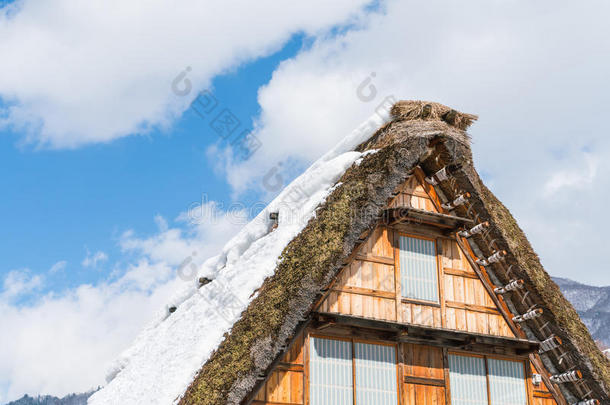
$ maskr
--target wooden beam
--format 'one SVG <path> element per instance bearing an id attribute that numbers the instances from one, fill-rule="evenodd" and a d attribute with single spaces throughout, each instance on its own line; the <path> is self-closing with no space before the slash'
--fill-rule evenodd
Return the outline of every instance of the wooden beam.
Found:
<path id="1" fill-rule="evenodd" d="M 411 343 L 418 343 L 446 347 L 467 349 L 474 347 L 485 349 L 491 349 L 499 347 L 506 347 L 522 354 L 538 351 L 539 343 L 523 339 L 486 335 L 470 332 L 459 331 L 409 324 L 403 324 L 398 322 L 378 320 L 356 316 L 330 313 L 316 313 L 314 317 L 321 323 L 331 321 L 338 326 L 345 326 L 376 331 L 393 333 L 396 341 Z"/>
<path id="2" fill-rule="evenodd" d="M 462 225 L 475 223 L 471 219 L 440 213 L 413 208 L 403 207 L 385 209 L 382 216 L 384 222 L 391 225 L 408 222 L 420 223 L 448 229 L 454 229 Z"/>
<path id="3" fill-rule="evenodd" d="M 512 319 L 513 315 L 508 308 L 505 302 L 499 299 L 494 290 L 494 286 L 489 277 L 485 269 L 476 264 L 475 259 L 476 257 L 470 246 L 466 240 L 456 235 L 457 242 L 461 249 L 466 253 L 465 256 L 473 269 L 477 274 L 492 300 L 497 307 L 512 331 L 517 336 L 525 337 L 525 333 L 519 328 L 515 324 Z M 550 380 L 550 376 L 543 363 L 537 353 L 531 353 L 529 356 L 531 362 L 542 377 L 543 381 L 559 405 L 567 405 L 565 398 L 558 389 Z"/>

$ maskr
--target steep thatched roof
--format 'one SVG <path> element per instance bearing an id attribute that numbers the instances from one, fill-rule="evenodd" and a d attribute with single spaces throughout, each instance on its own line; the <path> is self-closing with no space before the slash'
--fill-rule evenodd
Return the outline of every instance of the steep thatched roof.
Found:
<path id="1" fill-rule="evenodd" d="M 459 214 L 492 223 L 490 233 L 473 239 L 474 251 L 486 257 L 498 249 L 505 249 L 509 255 L 502 265 L 488 269 L 491 277 L 501 285 L 516 274 L 527 282 L 528 299 L 545 310 L 543 317 L 543 329 L 523 327 L 528 337 L 541 340 L 553 333 L 561 337 L 568 352 L 560 365 L 556 353 L 541 356 L 550 372 L 564 371 L 566 367 L 579 368 L 585 376 L 586 387 L 563 386 L 563 393 L 570 402 L 585 398 L 584 389 L 592 391 L 592 396 L 607 401 L 610 384 L 610 370 L 608 361 L 595 345 L 589 333 L 574 310 L 544 270 L 525 236 L 510 213 L 483 184 L 473 166 L 468 137 L 464 131 L 477 116 L 460 113 L 440 104 L 423 102 L 399 102 L 392 109 L 393 121 L 383 127 L 369 140 L 358 147 L 360 151 L 376 149 L 376 153 L 367 154 L 358 165 L 354 165 L 345 172 L 336 187 L 304 229 L 283 251 L 274 275 L 266 280 L 247 309 L 203 367 L 181 400 L 180 404 L 240 404 L 257 384 L 259 376 L 266 375 L 275 360 L 280 357 L 298 331 L 307 321 L 313 305 L 337 274 L 356 245 L 361 234 L 375 226 L 388 200 L 397 187 L 403 183 L 415 166 L 420 165 L 430 174 L 449 163 L 460 162 L 463 168 L 451 182 L 441 183 L 439 193 L 449 200 L 465 190 L 472 194 L 468 206 L 461 208 Z M 512 302 L 507 298 L 507 304 L 516 314 L 525 312 L 528 302 Z"/>

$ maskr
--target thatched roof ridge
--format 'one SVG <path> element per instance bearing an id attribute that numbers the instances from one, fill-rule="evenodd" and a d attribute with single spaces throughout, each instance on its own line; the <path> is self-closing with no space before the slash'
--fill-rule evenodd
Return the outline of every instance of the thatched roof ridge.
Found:
<path id="1" fill-rule="evenodd" d="M 471 114 L 463 113 L 439 103 L 433 102 L 412 100 L 406 101 L 399 101 L 392 107 L 391 112 L 392 117 L 396 120 L 416 120 L 439 121 L 444 121 L 449 125 L 462 130 L 466 130 L 474 121 L 478 119 L 478 116 Z"/>
<path id="2" fill-rule="evenodd" d="M 574 359 L 593 387 L 597 398 L 607 401 L 610 384 L 610 370 L 608 362 L 596 346 L 576 313 L 544 270 L 524 235 L 508 211 L 483 184 L 473 166 L 468 137 L 464 130 L 477 116 L 455 112 L 460 115 L 447 121 L 447 114 L 454 110 L 434 102 L 398 102 L 392 110 L 394 120 L 380 129 L 371 139 L 357 147 L 359 151 L 377 149 L 376 153 L 367 154 L 358 165 L 354 165 L 345 172 L 338 184 L 301 233 L 286 246 L 279 260 L 274 275 L 266 280 L 247 309 L 203 367 L 181 400 L 179 404 L 240 404 L 257 385 L 260 376 L 267 374 L 274 361 L 278 359 L 302 326 L 306 323 L 312 307 L 342 267 L 362 233 L 375 227 L 379 217 L 396 187 L 403 183 L 415 166 L 420 165 L 430 173 L 440 168 L 439 164 L 459 161 L 465 168 L 456 176 L 457 184 L 441 184 L 442 193 L 450 199 L 460 190 L 471 191 L 473 210 L 481 219 L 491 221 L 496 242 L 509 252 L 510 258 L 522 270 L 530 288 L 559 334 L 568 341 L 575 354 Z M 490 254 L 487 241 L 475 239 L 483 255 Z M 557 359 L 543 358 L 552 371 Z M 501 282 L 503 276 L 499 270 L 494 276 Z M 537 331 L 526 331 L 534 336 Z M 569 390 L 565 396 L 572 398 Z M 514 311 L 521 309 L 517 304 Z"/>

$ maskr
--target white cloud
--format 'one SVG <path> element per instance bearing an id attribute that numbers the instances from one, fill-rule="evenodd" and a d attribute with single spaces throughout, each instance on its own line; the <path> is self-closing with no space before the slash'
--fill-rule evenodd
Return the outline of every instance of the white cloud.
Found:
<path id="1" fill-rule="evenodd" d="M 584 168 L 576 168 L 560 170 L 552 174 L 552 175 L 544 185 L 545 194 L 549 197 L 560 191 L 573 191 L 590 186 L 594 182 L 599 166 L 599 162 L 597 158 L 589 153 L 583 153 L 585 166 Z"/>
<path id="2" fill-rule="evenodd" d="M 15 399 L 26 393 L 33 394 L 41 393 L 59 395 L 86 390 L 104 383 L 108 367 L 131 342 L 148 321 L 159 311 L 163 311 L 171 298 L 184 282 L 193 282 L 176 277 L 176 267 L 194 251 L 198 253 L 191 261 L 197 263 L 218 252 L 222 246 L 243 224 L 235 220 L 234 214 L 219 209 L 217 203 L 207 202 L 205 209 L 210 216 L 197 221 L 185 224 L 183 231 L 173 228 L 161 216 L 155 219 L 160 226 L 159 234 L 146 238 L 137 238 L 133 232 L 122 236 L 121 246 L 133 255 L 131 262 L 117 271 L 105 281 L 92 285 L 86 284 L 61 292 L 53 292 L 20 304 L 19 299 L 41 289 L 43 277 L 32 275 L 29 270 L 11 271 L 4 280 L 0 292 L 0 312 L 2 316 L 2 330 L 10 332 L 0 334 L 0 404 Z M 186 213 L 180 216 L 180 221 L 190 216 Z"/>
<path id="3" fill-rule="evenodd" d="M 234 0 L 230 5 L 221 0 L 171 2 L 160 0 L 124 2 L 61 0 L 52 4 L 30 0 L 22 0 L 0 9 L 0 95 L 8 106 L 0 110 L 0 123 L 29 133 L 27 141 L 54 148 L 73 147 L 89 143 L 107 141 L 135 133 L 144 133 L 152 127 L 166 127 L 186 108 L 195 95 L 194 91 L 183 97 L 172 93 L 172 81 L 188 66 L 191 70 L 187 77 L 193 90 L 200 90 L 209 84 L 212 77 L 236 67 L 240 64 L 275 51 L 293 34 L 303 32 L 308 35 L 315 35 L 350 19 L 367 1 L 361 0 L 261 1 Z"/>
<path id="4" fill-rule="evenodd" d="M 563 2 L 561 8 L 549 0 L 533 3 L 482 0 L 466 3 L 391 1 L 385 2 L 384 12 L 369 17 L 356 29 L 334 38 L 319 38 L 312 47 L 280 65 L 267 85 L 259 90 L 260 115 L 255 133 L 263 145 L 246 163 L 226 159 L 220 166 L 238 194 L 262 187 L 264 175 L 288 181 L 292 174 L 284 169 L 287 162 L 307 164 L 326 150 L 373 110 L 388 94 L 400 99 L 420 99 L 438 101 L 464 111 L 479 114 L 481 119 L 471 128 L 476 165 L 496 193 L 517 217 L 551 274 L 570 277 L 591 283 L 610 284 L 604 257 L 596 254 L 572 255 L 574 251 L 601 252 L 605 250 L 605 230 L 610 224 L 604 204 L 610 197 L 610 139 L 606 136 L 605 109 L 610 103 L 610 83 L 606 75 L 610 67 L 610 28 L 603 18 L 610 12 L 610 3 L 597 0 L 584 9 L 575 3 Z M 370 83 L 377 90 L 373 100 L 364 102 Z M 590 160 L 582 168 L 583 150 L 589 151 Z M 365 97 L 357 97 L 357 89 L 361 84 Z"/>
<path id="5" fill-rule="evenodd" d="M 66 268 L 67 264 L 67 261 L 63 260 L 61 261 L 59 261 L 52 265 L 50 269 L 49 270 L 49 274 L 54 274 L 62 271 Z"/>
<path id="6" fill-rule="evenodd" d="M 0 301 L 10 302 L 36 291 L 43 285 L 43 278 L 39 275 L 32 275 L 30 269 L 22 269 L 20 270 L 12 270 L 4 278 L 2 290 L 0 290 Z"/>
<path id="7" fill-rule="evenodd" d="M 107 260 L 108 260 L 108 255 L 102 251 L 98 251 L 92 254 L 87 248 L 86 251 L 86 255 L 81 264 L 84 268 L 96 268 L 98 264 Z"/>

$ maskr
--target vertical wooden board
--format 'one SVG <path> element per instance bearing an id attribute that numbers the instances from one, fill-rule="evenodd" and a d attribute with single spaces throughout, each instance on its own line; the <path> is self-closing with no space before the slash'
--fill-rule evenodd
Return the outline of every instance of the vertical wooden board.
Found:
<path id="1" fill-rule="evenodd" d="M 437 328 L 441 328 L 442 326 L 441 309 L 439 308 L 433 308 L 432 314 L 433 316 L 433 322 L 432 326 L 436 327 Z"/>
<path id="2" fill-rule="evenodd" d="M 362 288 L 373 289 L 373 263 L 369 262 L 365 262 L 361 267 L 361 286 Z"/>
<path id="3" fill-rule="evenodd" d="M 503 317 L 500 317 L 499 320 L 500 330 L 501 336 L 510 337 L 515 337 L 515 336 L 512 330 L 508 324 Z"/>
<path id="4" fill-rule="evenodd" d="M 410 371 L 410 376 L 425 378 L 443 379 L 444 371 L 442 353 L 442 348 L 420 345 L 412 345 L 412 353 L 411 357 L 405 360 L 405 364 L 408 360 L 411 366 Z"/>
<path id="5" fill-rule="evenodd" d="M 338 294 L 338 312 L 344 314 L 351 314 L 351 302 L 353 294 L 345 293 L 344 294 L 343 292 Z"/>
<path id="6" fill-rule="evenodd" d="M 382 298 L 374 297 L 372 298 L 373 308 L 373 318 L 378 319 L 385 319 L 385 316 L 383 311 L 384 307 L 383 303 L 384 299 Z"/>
<path id="7" fill-rule="evenodd" d="M 466 323 L 467 329 L 465 330 L 472 332 L 476 332 L 477 321 L 477 317 L 475 312 L 470 311 L 466 311 Z"/>
<path id="8" fill-rule="evenodd" d="M 447 239 L 442 239 L 441 248 L 442 253 L 441 254 L 441 264 L 443 268 L 451 268 L 452 264 L 451 257 L 451 241 Z"/>
<path id="9" fill-rule="evenodd" d="M 413 372 L 414 344 L 402 343 L 401 348 L 403 367 L 403 376 L 414 375 Z"/>
<path id="10" fill-rule="evenodd" d="M 457 329 L 456 320 L 456 312 L 454 308 L 451 308 L 447 307 L 446 310 L 446 328 L 449 329 L 455 330 Z"/>
<path id="11" fill-rule="evenodd" d="M 451 251 L 452 265 L 451 267 L 455 269 L 463 269 L 463 266 L 462 261 L 460 255 L 460 250 L 458 244 L 457 246 L 457 242 L 452 240 L 450 243 L 451 245 Z"/>
<path id="12" fill-rule="evenodd" d="M 345 281 L 344 286 L 360 286 L 360 275 L 361 269 L 363 262 L 359 260 L 353 260 L 349 267 L 348 277 Z"/>
<path id="13" fill-rule="evenodd" d="M 373 288 L 377 290 L 389 292 L 394 292 L 395 288 L 394 270 L 394 266 L 383 264 L 377 263 L 373 263 L 373 271 L 375 275 L 374 280 L 374 284 Z"/>
<path id="14" fill-rule="evenodd" d="M 411 384 L 402 384 L 403 386 L 402 404 L 405 405 L 415 405 L 416 403 L 415 390 L 415 385 Z"/>
<path id="15" fill-rule="evenodd" d="M 467 326 L 466 311 L 462 309 L 455 309 L 456 329 L 458 330 L 465 331 L 467 330 Z"/>
<path id="16" fill-rule="evenodd" d="M 464 278 L 464 302 L 471 305 L 475 304 L 475 296 L 474 285 L 476 280 L 469 278 Z"/>
<path id="17" fill-rule="evenodd" d="M 426 391 L 425 386 L 417 385 L 415 385 L 415 404 L 428 404 L 426 397 Z"/>
<path id="18" fill-rule="evenodd" d="M 277 371 L 273 371 L 271 375 L 268 379 L 266 385 L 266 397 L 268 401 L 273 401 L 275 397 L 275 392 L 277 391 L 279 383 L 279 375 Z"/>
<path id="19" fill-rule="evenodd" d="M 489 314 L 489 319 L 488 317 L 489 323 L 489 334 L 492 335 L 501 336 L 499 322 L 501 320 L 503 320 L 501 316 L 497 315 Z"/>
<path id="20" fill-rule="evenodd" d="M 403 303 L 401 304 L 402 312 L 402 322 L 405 323 L 409 324 L 413 323 L 412 309 L 412 305 L 408 303 Z"/>
<path id="21" fill-rule="evenodd" d="M 326 297 L 320 305 L 319 307 L 319 311 L 324 312 L 329 312 L 328 297 Z"/>
<path id="22" fill-rule="evenodd" d="M 290 402 L 294 404 L 303 404 L 304 400 L 303 393 L 303 383 L 304 377 L 302 372 L 291 372 L 291 381 L 290 386 L 291 384 L 290 395 Z"/>
<path id="23" fill-rule="evenodd" d="M 414 324 L 421 325 L 423 322 L 423 316 L 422 311 L 423 309 L 421 305 L 413 304 L 412 305 L 412 323 Z"/>
<path id="24" fill-rule="evenodd" d="M 461 302 L 461 303 L 465 302 L 464 283 L 464 278 L 462 277 L 454 277 L 454 300 L 457 302 Z"/>
<path id="25" fill-rule="evenodd" d="M 291 394 L 292 388 L 291 383 L 292 381 L 291 376 L 292 372 L 285 372 L 281 374 L 280 384 L 281 388 L 280 397 L 281 402 L 289 403 L 291 399 Z"/>
<path id="26" fill-rule="evenodd" d="M 282 361 L 286 363 L 299 364 L 303 364 L 303 333 L 301 333 L 295 340 L 290 348 L 283 357 Z"/>
<path id="27" fill-rule="evenodd" d="M 385 309 L 386 319 L 394 322 L 398 321 L 396 311 L 396 306 L 395 301 L 390 299 L 386 299 L 385 301 L 384 299 L 385 305 Z"/>
<path id="28" fill-rule="evenodd" d="M 476 313 L 476 328 L 475 332 L 483 334 L 489 334 L 489 322 L 488 318 L 489 314 L 485 313 Z"/>
<path id="29" fill-rule="evenodd" d="M 480 280 L 476 279 L 477 280 L 473 280 L 474 296 L 474 303 L 475 305 L 484 306 L 486 305 L 486 299 L 487 293 L 485 289 L 485 288 Z M 490 307 L 495 308 L 495 304 Z"/>
<path id="30" fill-rule="evenodd" d="M 339 306 L 338 299 L 339 293 L 335 292 L 336 291 L 331 291 L 328 296 L 327 299 L 329 302 L 329 312 L 338 313 L 339 311 Z"/>
<path id="31" fill-rule="evenodd" d="M 380 256 L 387 258 L 394 258 L 394 252 L 392 240 L 392 231 L 389 229 L 384 227 L 383 229 L 381 241 L 380 246 Z"/>
<path id="32" fill-rule="evenodd" d="M 364 312 L 363 307 L 363 295 L 353 294 L 351 297 L 351 311 L 350 311 L 352 315 L 361 316 L 363 316 Z"/>
<path id="33" fill-rule="evenodd" d="M 445 284 L 444 292 L 446 301 L 455 301 L 454 296 L 454 276 L 453 276 L 449 274 L 443 274 L 443 276 Z"/>
<path id="34" fill-rule="evenodd" d="M 484 297 L 485 306 L 498 309 L 491 297 L 484 288 Z"/>
<path id="35" fill-rule="evenodd" d="M 373 297 L 361 295 L 362 303 L 362 315 L 363 317 L 372 318 L 373 316 Z"/>

